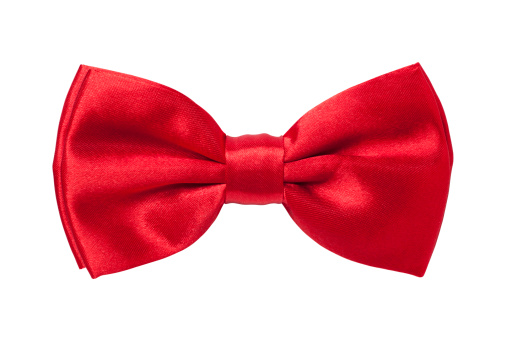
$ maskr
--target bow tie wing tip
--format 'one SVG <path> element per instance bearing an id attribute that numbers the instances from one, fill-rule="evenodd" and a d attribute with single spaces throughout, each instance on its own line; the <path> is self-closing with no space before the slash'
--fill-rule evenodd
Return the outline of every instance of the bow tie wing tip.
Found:
<path id="1" fill-rule="evenodd" d="M 452 164 L 452 148 L 444 112 L 433 88 L 419 63 L 384 75 L 351 88 L 327 100 L 304 115 L 285 135 L 285 206 L 293 219 L 305 233 L 325 248 L 348 259 L 368 265 L 420 276 L 424 275 L 437 240 L 447 200 Z"/>
<path id="2" fill-rule="evenodd" d="M 225 181 L 224 134 L 208 114 L 185 96 L 167 87 L 146 80 L 123 74 L 81 65 L 68 94 L 61 118 L 53 168 L 58 206 L 66 235 L 79 267 L 86 267 L 93 278 L 128 269 L 166 257 L 182 250 L 193 243 L 204 234 L 218 214 L 225 198 Z"/>

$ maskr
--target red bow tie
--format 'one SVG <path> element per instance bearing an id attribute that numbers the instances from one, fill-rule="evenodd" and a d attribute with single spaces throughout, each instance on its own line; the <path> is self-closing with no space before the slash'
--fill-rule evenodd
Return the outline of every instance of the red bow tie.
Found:
<path id="1" fill-rule="evenodd" d="M 281 203 L 302 230 L 323 247 L 350 260 L 377 267 L 423 276 L 435 246 L 445 210 L 453 158 L 451 142 L 444 112 L 438 98 L 421 66 L 415 64 L 381 76 L 351 88 L 331 98 L 309 111 L 282 136 L 274 137 L 266 134 L 231 137 L 225 135 L 210 115 L 188 98 L 175 90 L 147 80 L 111 71 L 85 66 L 80 66 L 67 97 L 60 122 L 54 165 L 55 187 L 60 214 L 68 240 L 80 268 L 86 267 L 93 278 L 131 268 L 163 258 L 185 249 L 203 235 L 215 219 L 224 203 L 257 204 Z"/>

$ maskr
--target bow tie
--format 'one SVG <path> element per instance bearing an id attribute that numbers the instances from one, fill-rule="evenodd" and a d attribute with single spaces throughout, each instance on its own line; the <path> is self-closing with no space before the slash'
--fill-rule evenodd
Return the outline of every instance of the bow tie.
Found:
<path id="1" fill-rule="evenodd" d="M 281 137 L 264 134 L 227 137 L 210 115 L 184 95 L 168 87 L 136 77 L 102 69 L 85 66 L 79 68 L 65 102 L 59 128 L 54 164 L 55 187 L 60 214 L 67 238 L 80 268 L 86 267 L 92 278 L 128 269 L 167 257 L 190 246 L 210 227 L 224 203 L 255 204 L 281 203 L 295 222 L 306 234 L 323 247 L 347 259 L 372 266 L 420 276 L 424 275 L 438 237 L 447 200 L 453 156 L 446 119 L 440 102 L 427 76 L 418 63 L 359 84 L 332 97 L 306 113 Z"/>

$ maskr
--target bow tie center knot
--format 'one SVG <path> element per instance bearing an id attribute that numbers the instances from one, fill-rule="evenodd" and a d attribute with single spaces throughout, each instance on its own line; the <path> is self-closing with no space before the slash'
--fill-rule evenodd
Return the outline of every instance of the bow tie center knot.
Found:
<path id="1" fill-rule="evenodd" d="M 272 203 L 282 203 L 283 199 L 284 165 L 284 157 L 283 136 L 277 137 L 266 134 L 260 134 L 256 135 L 245 135 L 238 137 L 234 137 L 226 136 L 226 161 L 227 165 L 226 188 L 226 203 L 251 204 L 255 204 L 260 205 Z"/>

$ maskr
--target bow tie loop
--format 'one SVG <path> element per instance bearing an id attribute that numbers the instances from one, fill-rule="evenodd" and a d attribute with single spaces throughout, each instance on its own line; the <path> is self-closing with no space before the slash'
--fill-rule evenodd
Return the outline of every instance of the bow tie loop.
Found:
<path id="1" fill-rule="evenodd" d="M 238 137 L 226 136 L 226 162 L 227 166 L 226 181 L 226 196 L 225 203 L 252 204 L 262 205 L 273 203 L 283 203 L 284 162 L 283 164 L 284 155 L 283 142 L 283 137 L 276 137 L 266 134 L 259 134 L 257 135 L 245 135 Z"/>

